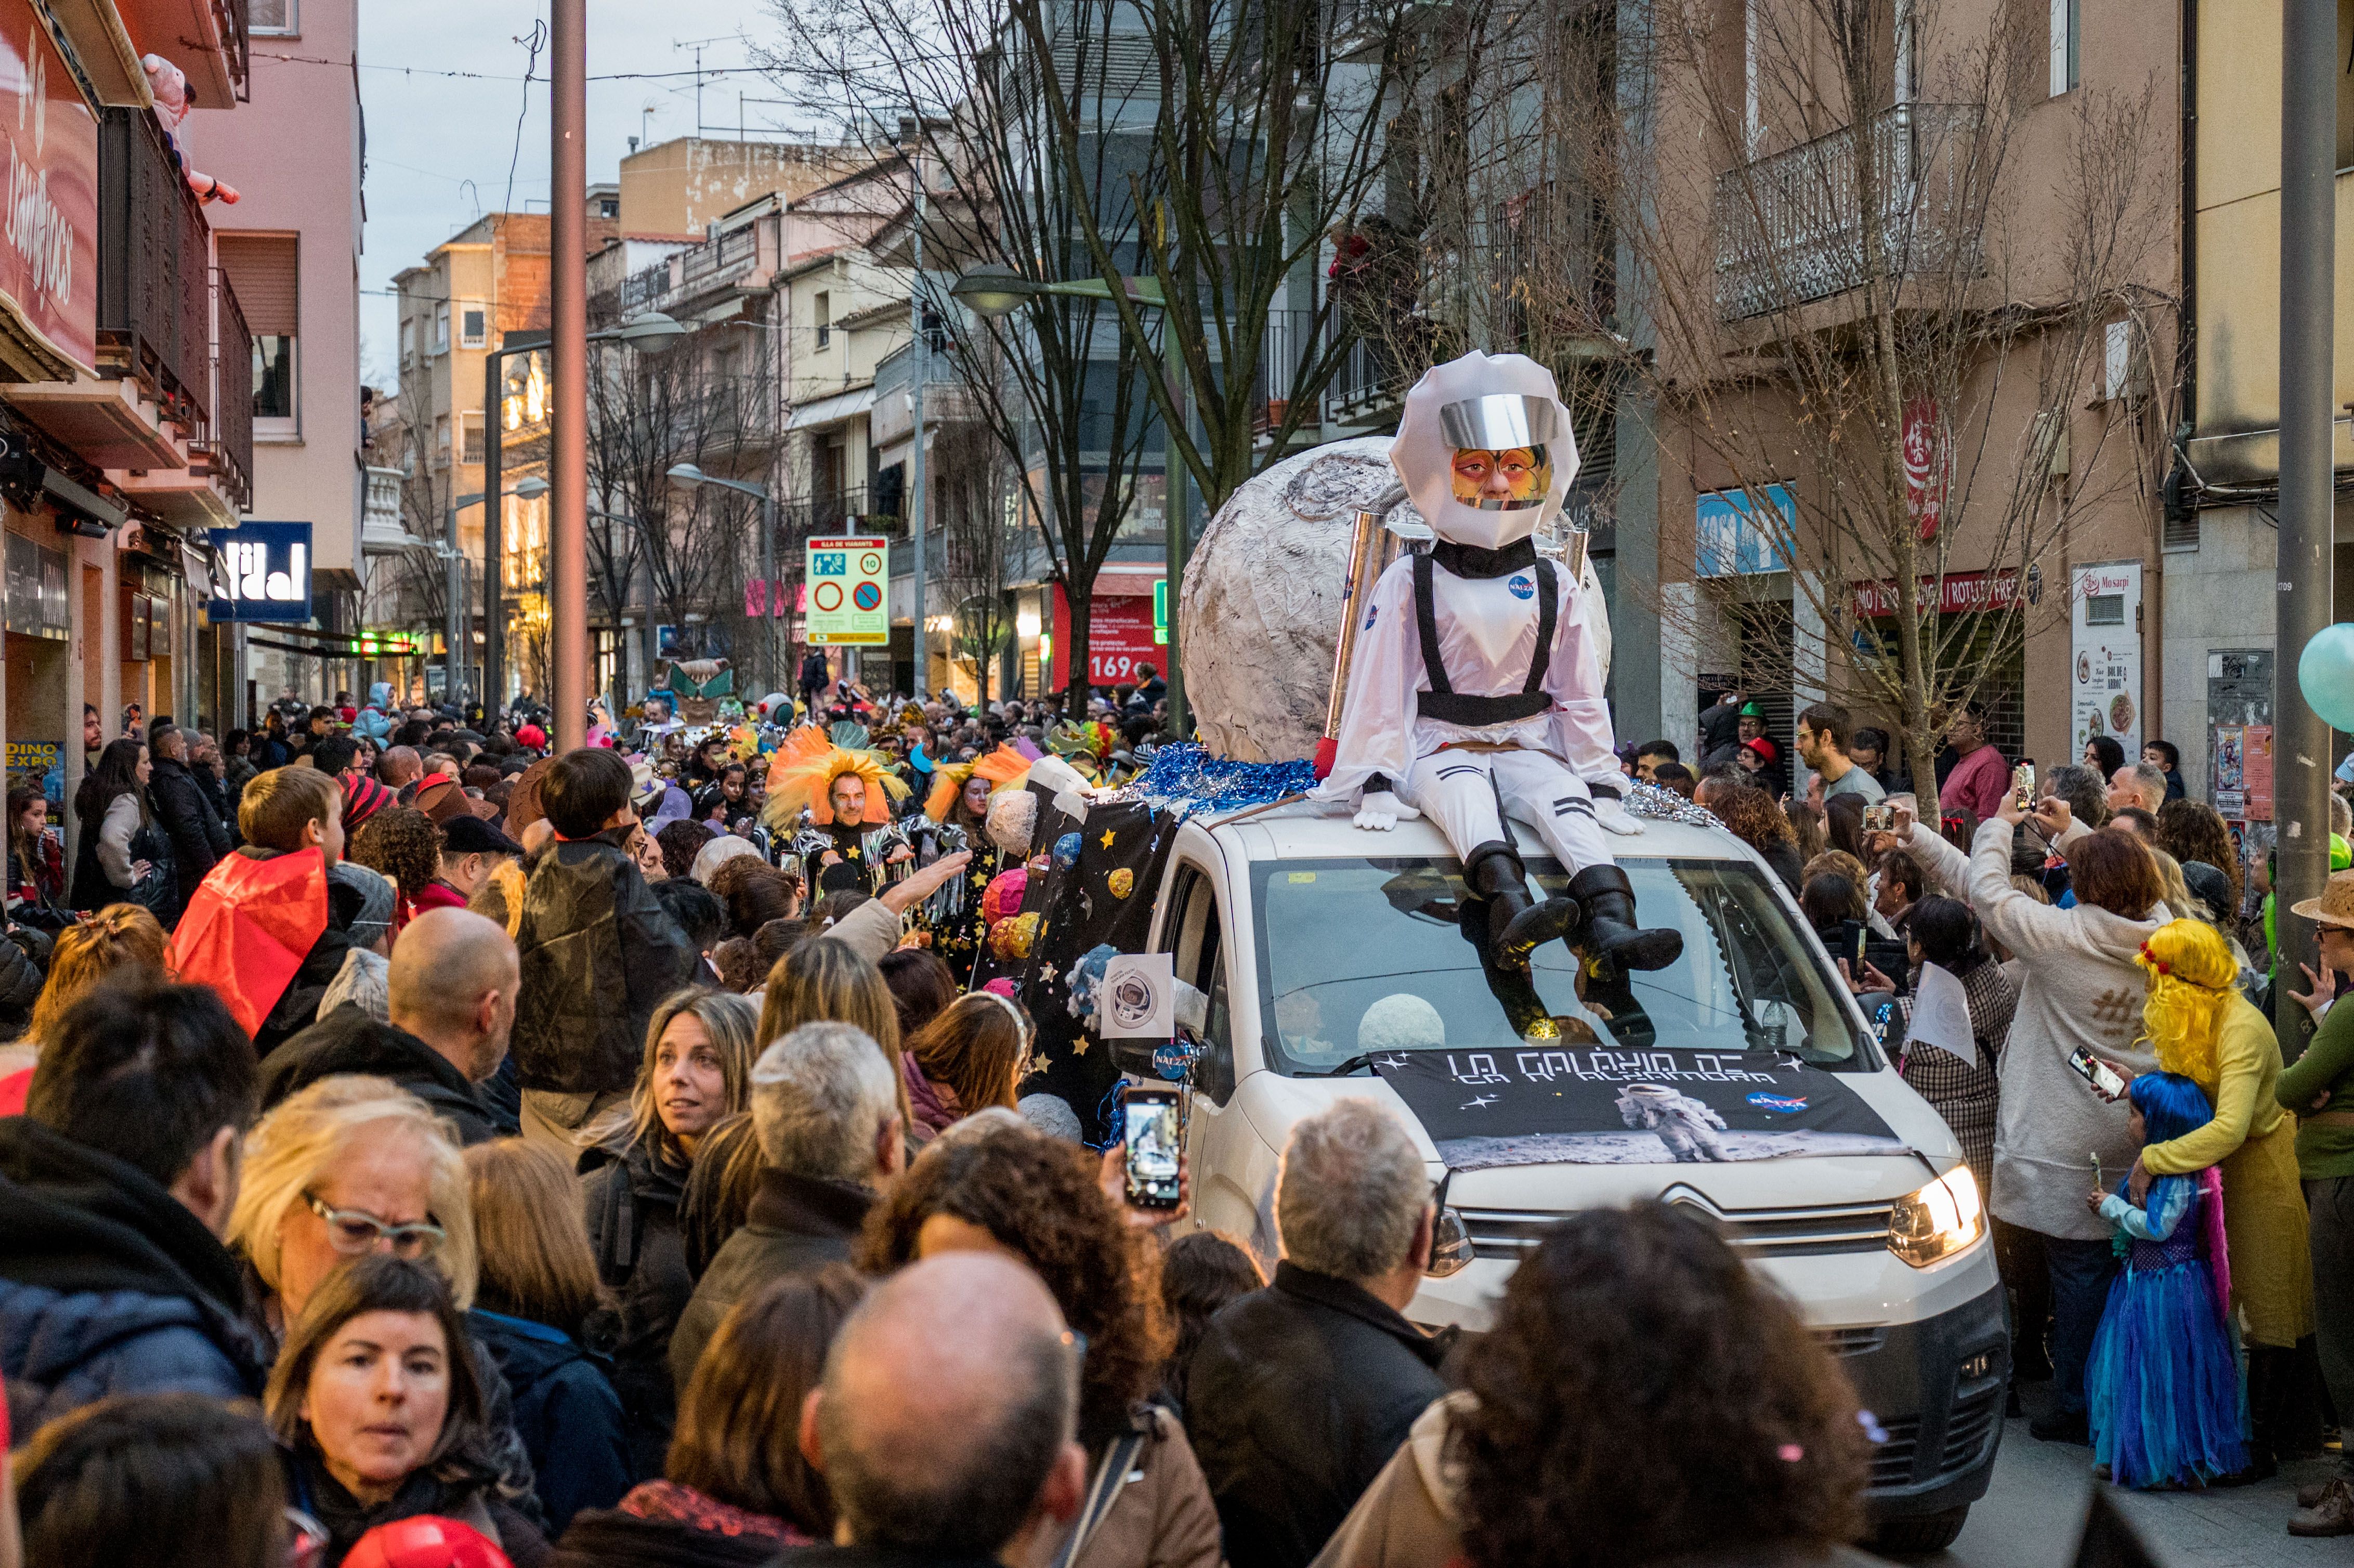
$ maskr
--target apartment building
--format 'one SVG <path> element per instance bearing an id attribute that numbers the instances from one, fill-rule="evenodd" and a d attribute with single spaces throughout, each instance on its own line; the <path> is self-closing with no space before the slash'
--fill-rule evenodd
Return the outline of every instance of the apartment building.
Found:
<path id="1" fill-rule="evenodd" d="M 176 65 L 206 115 L 187 134 L 193 147 L 210 125 L 270 113 L 263 80 L 250 75 L 244 7 L 167 0 L 0 0 L 0 74 L 17 101 L 0 122 L 19 192 L 0 263 L 0 506 L 6 538 L 5 669 L 0 723 L 11 779 L 41 782 L 62 810 L 85 769 L 83 711 L 88 705 L 101 742 L 121 735 L 128 706 L 213 725 L 237 721 L 239 711 L 210 673 L 203 612 L 223 577 L 207 530 L 237 524 L 250 504 L 253 479 L 254 344 L 233 282 L 216 265 L 214 219 L 177 168 L 140 59 L 152 52 Z M 196 158 L 230 183 L 253 185 L 271 173 L 239 167 L 237 147 L 222 142 Z"/>

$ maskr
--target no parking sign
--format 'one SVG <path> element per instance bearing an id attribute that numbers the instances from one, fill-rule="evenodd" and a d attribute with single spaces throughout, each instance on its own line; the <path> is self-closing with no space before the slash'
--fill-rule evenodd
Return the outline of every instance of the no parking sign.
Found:
<path id="1" fill-rule="evenodd" d="M 889 640 L 887 540 L 878 537 L 811 538 L 806 546 L 806 635 L 808 642 L 840 645 L 886 645 Z"/>

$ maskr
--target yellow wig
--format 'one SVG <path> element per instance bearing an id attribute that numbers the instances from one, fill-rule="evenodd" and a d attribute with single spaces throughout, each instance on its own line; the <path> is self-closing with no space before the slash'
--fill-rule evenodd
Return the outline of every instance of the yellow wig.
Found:
<path id="1" fill-rule="evenodd" d="M 2149 977 L 2143 1018 L 2145 1032 L 2162 1070 L 2188 1075 L 2211 1098 L 2216 1093 L 2220 1077 L 2219 1042 L 2221 1015 L 2234 991 L 2238 969 L 2229 945 L 2212 927 L 2196 919 L 2177 919 L 2164 926 L 2142 946 L 2136 961 Z"/>
<path id="2" fill-rule="evenodd" d="M 1001 743 L 993 751 L 970 763 L 946 764 L 936 767 L 933 784 L 925 806 L 926 815 L 935 822 L 943 821 L 968 779 L 976 775 L 991 782 L 992 793 L 1020 782 L 1025 778 L 1032 760 L 1009 744 Z"/>
<path id="3" fill-rule="evenodd" d="M 773 830 L 788 825 L 806 808 L 816 826 L 835 825 L 830 793 L 832 781 L 845 773 L 857 774 L 867 785 L 863 823 L 871 826 L 884 825 L 892 821 L 891 801 L 904 799 L 911 792 L 875 752 L 840 748 L 816 727 L 805 726 L 791 731 L 771 760 L 763 820 Z"/>

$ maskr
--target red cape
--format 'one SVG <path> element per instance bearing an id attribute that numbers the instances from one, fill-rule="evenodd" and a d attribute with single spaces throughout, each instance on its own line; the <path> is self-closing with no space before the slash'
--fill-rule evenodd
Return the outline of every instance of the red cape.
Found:
<path id="1" fill-rule="evenodd" d="M 184 983 L 204 983 L 215 990 L 249 1036 L 257 1033 L 328 925 L 326 869 L 322 850 L 314 847 L 262 860 L 234 853 L 216 865 L 191 898 L 172 938 L 171 957 L 176 977 Z"/>

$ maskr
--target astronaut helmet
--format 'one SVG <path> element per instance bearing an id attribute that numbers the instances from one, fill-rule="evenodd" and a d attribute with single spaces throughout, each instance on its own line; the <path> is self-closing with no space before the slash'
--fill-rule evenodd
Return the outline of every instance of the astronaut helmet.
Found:
<path id="1" fill-rule="evenodd" d="M 1494 550 L 1523 540 L 1557 515 L 1579 465 L 1569 418 L 1551 373 L 1524 355 L 1490 356 L 1476 351 L 1427 371 L 1408 394 L 1390 459 L 1417 509 L 1443 541 Z"/>

